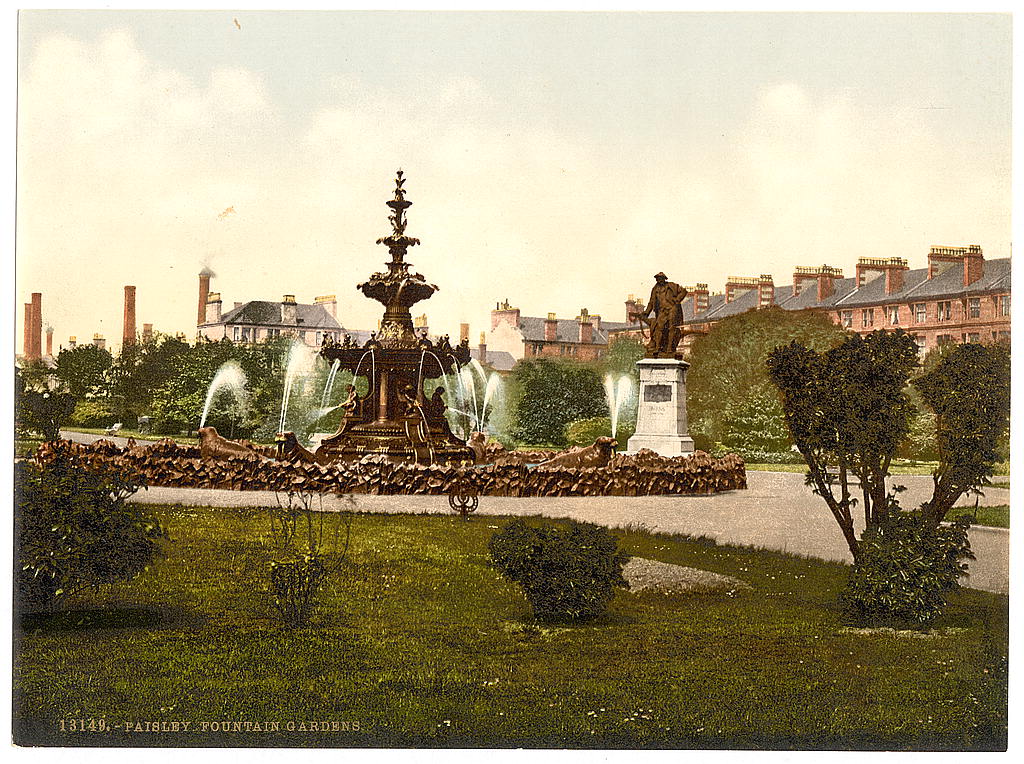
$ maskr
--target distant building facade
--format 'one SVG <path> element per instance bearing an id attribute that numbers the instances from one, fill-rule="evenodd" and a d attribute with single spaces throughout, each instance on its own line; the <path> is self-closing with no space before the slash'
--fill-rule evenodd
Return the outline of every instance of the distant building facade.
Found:
<path id="1" fill-rule="evenodd" d="M 931 246 L 926 268 L 910 269 L 906 258 L 859 258 L 853 278 L 845 277 L 841 269 L 827 265 L 796 268 L 791 284 L 775 285 L 770 273 L 754 277 L 729 277 L 724 292 L 711 294 L 706 284 L 696 284 L 683 304 L 684 325 L 682 347 L 686 353 L 695 335 L 706 333 L 715 323 L 729 316 L 773 305 L 789 310 L 820 311 L 845 328 L 864 335 L 879 329 L 902 329 L 913 336 L 921 354 L 944 344 L 972 342 L 986 343 L 1010 339 L 1011 259 L 985 260 L 980 245 L 961 247 Z M 640 336 L 640 327 L 634 325 L 611 331 L 614 336 Z M 627 313 L 636 307 L 632 297 L 626 300 Z"/>
<path id="2" fill-rule="evenodd" d="M 592 314 L 585 308 L 581 309 L 580 314 L 573 319 L 558 319 L 554 313 L 549 313 L 546 318 L 522 316 L 520 311 L 506 300 L 491 311 L 491 327 L 486 336 L 486 348 L 489 356 L 495 353 L 505 353 L 513 359 L 544 357 L 560 357 L 586 361 L 602 358 L 609 344 L 609 333 L 615 330 L 626 328 L 628 324 L 603 321 L 600 315 Z"/>
<path id="3" fill-rule="evenodd" d="M 326 336 L 335 341 L 340 341 L 346 332 L 336 319 L 336 299 L 334 295 L 316 297 L 313 304 L 297 304 L 294 295 L 284 295 L 280 302 L 260 301 L 236 302 L 231 310 L 224 312 L 220 293 L 209 291 L 211 273 L 205 270 L 200 274 L 199 289 L 200 304 L 204 309 L 198 318 L 197 336 L 216 341 L 224 339 L 240 343 L 257 342 L 282 336 L 291 336 L 311 347 L 319 347 Z"/>

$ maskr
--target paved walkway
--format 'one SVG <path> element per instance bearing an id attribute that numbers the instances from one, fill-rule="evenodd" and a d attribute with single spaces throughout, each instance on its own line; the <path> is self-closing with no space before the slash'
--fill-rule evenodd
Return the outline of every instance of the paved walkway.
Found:
<path id="1" fill-rule="evenodd" d="M 585 497 L 529 498 L 481 497 L 478 515 L 538 515 L 587 521 L 613 527 L 636 525 L 654 531 L 709 536 L 724 544 L 750 545 L 826 559 L 850 562 L 851 557 L 839 529 L 823 501 L 805 485 L 802 473 L 748 472 L 748 489 L 709 496 Z M 973 588 L 1004 593 L 1009 589 L 1009 530 L 980 527 L 971 528 L 970 539 L 977 560 L 970 564 L 971 574 L 965 583 Z M 161 488 L 157 487 L 135 494 L 134 502 L 224 507 L 276 505 L 273 492 Z M 401 513 L 450 513 L 446 496 L 356 496 L 358 511 Z M 931 496 L 930 476 L 896 476 L 894 482 L 908 486 L 900 501 L 905 506 L 916 506 Z M 981 502 L 986 505 L 1009 504 L 1009 490 L 991 488 Z M 324 497 L 325 509 L 338 509 L 346 507 L 338 497 Z M 974 500 L 963 497 L 958 504 L 973 507 Z"/>

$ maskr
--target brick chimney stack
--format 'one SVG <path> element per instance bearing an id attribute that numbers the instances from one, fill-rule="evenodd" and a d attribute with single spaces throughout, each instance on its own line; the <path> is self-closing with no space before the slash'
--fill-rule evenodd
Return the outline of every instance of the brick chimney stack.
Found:
<path id="1" fill-rule="evenodd" d="M 689 290 L 693 298 L 693 304 L 694 316 L 700 313 L 707 311 L 709 307 L 709 298 L 710 294 L 708 284 L 706 283 L 697 283 L 693 289 Z"/>
<path id="2" fill-rule="evenodd" d="M 641 323 L 638 319 L 634 319 L 630 317 L 632 313 L 641 313 L 645 308 L 644 303 L 642 299 L 630 294 L 625 301 L 626 317 L 626 323 L 636 325 Z"/>
<path id="3" fill-rule="evenodd" d="M 965 287 L 969 286 L 983 277 L 984 273 L 984 257 L 980 245 L 971 245 L 967 248 L 967 252 L 964 256 L 963 285 Z"/>
<path id="4" fill-rule="evenodd" d="M 768 307 L 774 304 L 774 286 L 771 274 L 761 274 L 759 278 L 759 308 L 763 308 Z"/>
<path id="5" fill-rule="evenodd" d="M 53 336 L 54 330 L 52 326 L 47 326 L 46 331 L 46 356 L 52 358 L 53 356 Z"/>
<path id="6" fill-rule="evenodd" d="M 337 319 L 337 304 L 336 295 L 325 295 L 323 296 L 318 296 L 314 298 L 314 304 L 321 305 L 333 318 Z"/>
<path id="7" fill-rule="evenodd" d="M 153 323 L 143 323 L 142 338 L 143 342 L 150 342 L 153 338 Z"/>
<path id="8" fill-rule="evenodd" d="M 32 322 L 31 339 L 32 353 L 31 358 L 34 360 L 40 360 L 42 353 L 42 330 L 41 307 L 41 293 L 35 292 L 32 295 Z"/>
<path id="9" fill-rule="evenodd" d="M 578 326 L 578 342 L 586 344 L 593 344 L 593 332 L 594 328 L 590 318 L 589 312 L 587 308 L 581 308 L 580 314 L 577 318 Z"/>
<path id="10" fill-rule="evenodd" d="M 841 269 L 826 265 L 819 266 L 797 266 L 794 272 L 793 279 L 794 296 L 803 293 L 813 282 L 817 289 L 816 301 L 820 302 L 833 295 L 835 291 L 835 281 L 843 278 L 843 273 Z"/>
<path id="11" fill-rule="evenodd" d="M 479 357 L 478 359 L 481 364 L 487 363 L 487 356 L 486 333 L 480 331 L 478 353 Z"/>
<path id="12" fill-rule="evenodd" d="M 496 304 L 496 308 L 491 311 L 491 330 L 495 329 L 500 321 L 505 321 L 515 328 L 518 328 L 520 324 L 520 309 L 512 307 L 507 298 L 502 302 Z"/>
<path id="13" fill-rule="evenodd" d="M 136 344 L 136 286 L 127 284 L 124 288 L 124 308 L 122 348 Z"/>
<path id="14" fill-rule="evenodd" d="M 759 279 L 751 277 L 734 277 L 730 276 L 727 281 L 725 287 L 725 302 L 730 303 L 750 291 L 760 288 L 760 284 Z"/>
<path id="15" fill-rule="evenodd" d="M 554 342 L 557 338 L 557 321 L 556 314 L 552 312 L 549 312 L 544 323 L 544 339 L 548 342 Z"/>
<path id="16" fill-rule="evenodd" d="M 197 326 L 206 323 L 206 315 L 207 309 L 206 307 L 210 290 L 210 279 L 214 274 L 210 269 L 204 268 L 199 274 L 199 296 Z"/>
<path id="17" fill-rule="evenodd" d="M 469 323 L 460 323 L 460 344 L 464 343 L 468 343 L 469 339 L 470 326 Z"/>
<path id="18" fill-rule="evenodd" d="M 858 260 L 856 268 L 856 279 L 858 288 L 883 275 L 885 279 L 885 294 L 891 294 L 901 291 L 904 287 L 905 281 L 905 272 L 909 269 L 907 260 L 899 257 L 885 258 L 871 258 L 863 257 Z"/>
<path id="19" fill-rule="evenodd" d="M 69 336 L 69 349 L 74 350 L 77 346 L 77 336 Z"/>
<path id="20" fill-rule="evenodd" d="M 96 333 L 93 337 L 93 345 L 98 348 L 102 350 L 106 349 L 106 341 L 103 335 Z"/>
<path id="21" fill-rule="evenodd" d="M 220 293 L 216 292 L 208 292 L 207 299 L 204 323 L 216 323 L 220 322 L 222 314 L 222 302 Z"/>

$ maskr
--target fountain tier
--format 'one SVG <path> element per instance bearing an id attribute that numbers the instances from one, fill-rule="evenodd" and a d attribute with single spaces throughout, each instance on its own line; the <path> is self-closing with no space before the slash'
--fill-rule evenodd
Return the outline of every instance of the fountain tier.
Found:
<path id="1" fill-rule="evenodd" d="M 470 361 L 468 340 L 453 348 L 446 336 L 435 343 L 425 335 L 415 336 L 410 306 L 432 296 L 438 287 L 429 283 L 405 261 L 408 247 L 418 245 L 420 240 L 404 235 L 407 224 L 405 212 L 412 203 L 405 198 L 403 172 L 397 171 L 395 197 L 388 202 L 393 233 L 376 241 L 388 247 L 391 258 L 386 271 L 375 273 L 357 288 L 385 307 L 380 329 L 361 347 L 347 338 L 340 344 L 326 339 L 320 353 L 326 360 L 367 379 L 369 393 L 361 399 L 352 385 L 342 406 L 346 412 L 338 432 L 323 441 L 317 452 L 318 461 L 351 460 L 370 454 L 384 455 L 389 461 L 426 463 L 473 460 L 473 451 L 451 432 L 444 414 L 443 386 L 427 392 L 423 388 L 424 379 L 445 377 Z"/>

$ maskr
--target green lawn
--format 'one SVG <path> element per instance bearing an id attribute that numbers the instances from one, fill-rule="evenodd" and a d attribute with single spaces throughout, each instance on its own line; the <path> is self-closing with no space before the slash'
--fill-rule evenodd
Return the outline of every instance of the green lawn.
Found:
<path id="1" fill-rule="evenodd" d="M 975 524 L 985 526 L 1003 528 L 1010 528 L 1010 510 L 1009 505 L 997 505 L 999 506 L 978 507 L 976 520 L 975 515 L 974 508 L 957 508 L 951 511 L 947 519 L 951 520 L 958 515 L 966 515 L 972 518 Z"/>
<path id="2" fill-rule="evenodd" d="M 185 444 L 197 444 L 199 440 L 195 437 L 180 435 L 159 435 L 151 432 L 143 434 L 135 430 L 123 428 L 116 433 L 116 437 L 121 437 L 126 438 L 130 437 L 140 440 L 148 440 L 153 441 L 165 438 L 171 438 L 178 443 Z M 60 428 L 71 432 L 77 432 L 98 435 L 106 435 L 106 428 L 65 427 Z"/>
<path id="3" fill-rule="evenodd" d="M 931 475 L 937 466 L 935 462 L 894 462 L 890 467 L 890 474 L 897 475 Z M 779 464 L 747 463 L 746 470 L 757 471 L 802 473 L 807 471 L 806 464 Z M 995 464 L 995 476 L 1009 476 L 1009 462 Z M 997 477 L 993 482 L 993 487 L 1009 488 L 1009 481 L 999 481 Z"/>
<path id="4" fill-rule="evenodd" d="M 252 510 L 160 508 L 171 535 L 166 558 L 129 585 L 83 601 L 70 615 L 22 618 L 15 645 L 15 730 L 19 744 L 137 745 L 753 748 L 999 749 L 1006 741 L 1007 597 L 971 590 L 954 592 L 947 612 L 928 634 L 844 629 L 835 602 L 847 572 L 844 565 L 639 531 L 621 532 L 622 544 L 633 554 L 740 577 L 753 587 L 728 594 L 617 594 L 609 613 L 588 626 L 547 626 L 535 623 L 520 592 L 489 567 L 485 543 L 505 518 L 486 517 L 356 515 L 351 559 L 326 590 L 313 627 L 289 632 L 277 624 L 267 593 L 266 517 Z M 100 720 L 108 726 L 139 722 L 190 722 L 189 733 L 61 732 L 71 719 Z M 200 724 L 223 721 L 280 725 L 278 732 L 201 733 Z"/>

